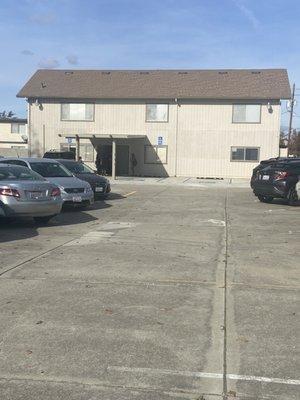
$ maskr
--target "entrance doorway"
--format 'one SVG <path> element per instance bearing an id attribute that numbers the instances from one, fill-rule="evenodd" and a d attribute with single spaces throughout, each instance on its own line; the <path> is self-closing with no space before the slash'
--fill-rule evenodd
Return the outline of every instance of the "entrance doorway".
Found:
<path id="1" fill-rule="evenodd" d="M 116 175 L 121 176 L 129 176 L 129 145 L 116 145 Z M 101 145 L 97 148 L 99 156 L 101 160 L 101 167 L 99 168 L 99 172 L 104 175 L 112 175 L 112 145 Z"/>
<path id="2" fill-rule="evenodd" d="M 119 176 L 128 176 L 129 174 L 129 146 L 127 145 L 117 145 L 116 148 L 116 174 Z"/>

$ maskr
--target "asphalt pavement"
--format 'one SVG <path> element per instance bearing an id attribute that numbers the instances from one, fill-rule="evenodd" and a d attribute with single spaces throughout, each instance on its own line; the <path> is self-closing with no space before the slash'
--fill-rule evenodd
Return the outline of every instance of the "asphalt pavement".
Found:
<path id="1" fill-rule="evenodd" d="M 162 400 L 276 399 L 299 400 L 300 384 L 299 369 L 299 277 L 300 207 L 290 207 L 279 201 L 273 204 L 262 204 L 256 200 L 249 188 L 171 185 L 128 183 L 124 180 L 113 186 L 111 197 L 87 210 L 66 211 L 44 227 L 38 227 L 30 219 L 0 226 L 0 400 L 127 400 L 131 399 Z"/>

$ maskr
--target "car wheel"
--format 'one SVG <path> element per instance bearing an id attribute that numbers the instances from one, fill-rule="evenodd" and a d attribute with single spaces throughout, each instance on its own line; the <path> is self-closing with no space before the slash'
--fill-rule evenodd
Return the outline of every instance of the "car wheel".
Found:
<path id="1" fill-rule="evenodd" d="M 271 196 L 261 195 L 259 195 L 257 196 L 260 201 L 266 203 L 271 203 L 273 201 L 273 197 Z"/>
<path id="2" fill-rule="evenodd" d="M 34 216 L 34 221 L 38 224 L 46 225 L 50 220 L 51 219 L 56 216 L 54 215 L 50 215 L 52 216 L 35 217 Z"/>
<path id="3" fill-rule="evenodd" d="M 299 204 L 299 200 L 297 192 L 295 187 L 294 187 L 289 190 L 287 198 L 288 200 L 288 204 L 292 206 L 298 205 Z"/>

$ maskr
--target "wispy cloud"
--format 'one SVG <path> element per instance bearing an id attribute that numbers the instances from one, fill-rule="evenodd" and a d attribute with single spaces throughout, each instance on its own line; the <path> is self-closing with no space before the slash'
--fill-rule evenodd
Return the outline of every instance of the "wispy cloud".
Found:
<path id="1" fill-rule="evenodd" d="M 35 53 L 30 50 L 26 49 L 25 48 L 22 52 L 21 50 L 21 54 L 28 56 L 33 56 L 34 54 Z"/>
<path id="2" fill-rule="evenodd" d="M 78 56 L 73 54 L 74 55 L 68 55 L 66 58 L 69 64 L 74 65 L 78 65 Z"/>
<path id="3" fill-rule="evenodd" d="M 59 67 L 60 64 L 58 60 L 54 58 L 48 57 L 50 58 L 45 58 L 39 61 L 38 66 L 40 68 L 50 69 L 54 69 L 58 67 Z"/>
<path id="4" fill-rule="evenodd" d="M 253 27 L 253 28 L 257 30 L 260 26 L 260 22 L 257 18 L 252 10 L 247 6 L 246 6 L 244 1 L 242 0 L 233 0 L 234 3 L 244 16 L 246 17 Z"/>
<path id="5" fill-rule="evenodd" d="M 45 25 L 52 24 L 56 22 L 57 18 L 55 14 L 51 12 L 46 12 L 44 13 L 37 13 L 30 16 L 30 21 L 43 25 Z"/>

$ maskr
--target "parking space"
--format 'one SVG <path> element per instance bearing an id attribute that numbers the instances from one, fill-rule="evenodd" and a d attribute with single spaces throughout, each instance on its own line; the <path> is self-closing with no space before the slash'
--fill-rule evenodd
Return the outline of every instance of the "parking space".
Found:
<path id="1" fill-rule="evenodd" d="M 290 207 L 282 203 L 260 204 L 247 188 L 205 187 L 191 187 L 175 185 L 128 184 L 124 182 L 113 187 L 112 196 L 84 211 L 66 211 L 52 220 L 48 226 L 38 227 L 29 220 L 0 226 L 1 253 L 0 286 L 0 344 L 0 390 L 2 400 L 121 399 L 219 399 L 223 398 L 297 400 L 300 386 L 297 339 L 299 327 L 299 258 L 300 220 L 299 207 Z"/>

